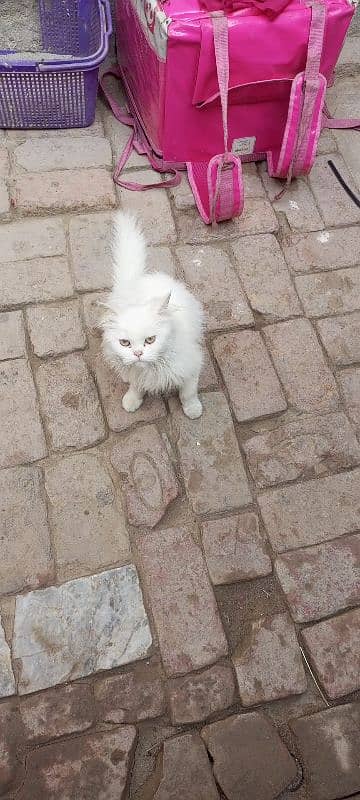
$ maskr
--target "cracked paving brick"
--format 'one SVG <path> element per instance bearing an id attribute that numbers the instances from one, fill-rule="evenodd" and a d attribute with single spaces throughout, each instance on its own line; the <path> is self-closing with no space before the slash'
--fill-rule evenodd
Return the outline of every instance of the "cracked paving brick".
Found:
<path id="1" fill-rule="evenodd" d="M 355 531 L 360 527 L 360 507 L 358 502 L 360 494 L 360 468 L 355 470 L 287 486 L 265 492 L 258 497 L 261 512 L 268 535 L 274 550 L 279 553 L 305 546 L 318 544 Z"/>
<path id="2" fill-rule="evenodd" d="M 254 318 L 235 271 L 231 265 L 227 253 L 213 247 L 206 246 L 202 247 L 179 247 L 177 252 L 187 285 L 191 288 L 204 305 L 207 330 L 213 330 L 242 325 L 254 325 Z M 209 280 L 209 270 L 211 274 L 211 280 Z"/>
<path id="3" fill-rule="evenodd" d="M 195 543 L 189 531 L 180 527 L 148 533 L 137 538 L 137 542 L 142 572 L 143 583 L 147 590 L 158 634 L 161 654 L 166 673 L 171 676 L 199 669 L 215 662 L 228 651 L 227 644 L 216 603 L 201 550 Z"/>
<path id="4" fill-rule="evenodd" d="M 289 605 L 294 620 L 299 623 L 307 622 L 336 613 L 360 602 L 360 534 L 341 537 L 333 541 L 284 554 L 278 557 L 275 564 L 276 571 Z"/>
<path id="5" fill-rule="evenodd" d="M 356 691 L 360 689 L 360 609 L 356 608 L 334 618 L 320 622 L 313 626 L 302 630 L 302 636 L 313 666 L 320 682 L 329 698 L 333 700 Z"/>
<path id="6" fill-rule="evenodd" d="M 358 310 L 360 305 L 360 266 L 321 274 L 303 275 L 295 278 L 296 287 L 306 313 L 309 317 L 319 317 L 327 315 L 331 315 Z"/>
<path id="7" fill-rule="evenodd" d="M 242 580 L 248 580 L 270 574 L 272 570 L 272 565 L 263 536 L 259 529 L 258 516 L 252 512 L 229 516 L 214 520 L 207 520 L 202 523 L 202 541 L 207 565 L 212 582 L 216 585 L 231 583 Z"/>
<path id="8" fill-rule="evenodd" d="M 262 488 L 302 477 L 311 478 L 354 466 L 360 462 L 360 446 L 348 420 L 343 412 L 335 412 L 325 416 L 313 415 L 302 415 L 289 421 L 276 424 L 268 431 L 254 435 L 242 443 L 249 469 L 257 485 Z"/>
<path id="9" fill-rule="evenodd" d="M 92 693 L 90 685 L 86 683 L 74 684 L 62 686 L 47 690 L 35 695 L 23 696 L 20 703 L 20 714 L 24 729 L 26 740 L 35 743 L 42 743 L 63 736 L 83 731 L 90 727 L 94 720 Z"/>
<path id="10" fill-rule="evenodd" d="M 19 795 L 19 800 L 37 800 L 41 797 L 51 800 L 85 800 L 96 797 L 97 800 L 124 800 L 128 775 L 132 763 L 136 739 L 136 729 L 131 726 L 123 726 L 115 731 L 94 733 L 55 743 L 31 751 L 27 760 L 27 775 L 23 789 Z"/>
<path id="11" fill-rule="evenodd" d="M 242 704 L 246 706 L 255 705 L 302 693 L 306 690 L 306 679 L 299 646 L 293 624 L 288 614 L 278 614 L 272 618 L 262 617 L 256 620 L 250 621 L 250 627 L 244 640 L 240 642 L 233 656 L 233 660 Z"/>
<path id="12" fill-rule="evenodd" d="M 177 479 L 164 442 L 155 425 L 149 425 L 137 429 L 130 433 L 115 446 L 111 453 L 111 463 L 118 473 L 120 477 L 126 516 L 131 525 L 153 527 L 162 519 L 169 504 L 178 496 L 179 490 Z"/>
<path id="13" fill-rule="evenodd" d="M 286 409 L 287 405 L 281 386 L 259 331 L 243 331 L 236 333 L 228 333 L 217 337 L 213 342 L 213 350 L 223 376 L 237 421 L 241 422 L 258 417 L 266 416 Z"/>
<path id="14" fill-rule="evenodd" d="M 330 411 L 337 407 L 339 400 L 335 379 L 326 362 L 315 333 L 310 322 L 305 319 L 298 319 L 267 326 L 263 331 L 266 343 L 271 354 L 275 367 L 291 405 L 298 410 L 308 412 Z"/>
<path id="15" fill-rule="evenodd" d="M 164 741 L 157 760 L 155 771 L 148 781 L 134 796 L 134 800 L 141 800 L 145 797 L 151 800 L 170 800 L 170 798 L 183 798 L 187 800 L 219 800 L 219 796 L 214 779 L 210 763 L 203 743 L 198 733 L 188 733 L 181 736 L 177 736 Z"/>
<path id="16" fill-rule="evenodd" d="M 329 357 L 336 366 L 347 366 L 360 361 L 360 312 L 357 311 L 352 314 L 321 319 L 317 323 L 317 327 L 320 337 Z"/>
<path id="17" fill-rule="evenodd" d="M 359 225 L 342 229 L 327 230 L 306 234 L 295 234 L 287 235 L 282 242 L 282 247 L 288 264 L 294 272 L 306 272 L 337 269 L 355 266 L 359 263 L 360 243 L 360 230 Z"/>
<path id="18" fill-rule="evenodd" d="M 111 479 L 97 454 L 85 452 L 73 455 L 45 468 L 45 486 L 49 502 L 49 515 L 51 523 L 55 552 L 56 570 L 59 581 L 79 577 L 128 559 L 130 555 L 130 546 L 123 513 L 120 505 L 117 501 L 114 487 Z"/>
<path id="19" fill-rule="evenodd" d="M 295 315 L 301 314 L 301 307 L 288 270 L 285 260 L 275 236 L 270 235 L 244 237 L 241 241 L 232 243 L 231 247 L 239 275 L 252 308 L 266 319 L 272 320 L 280 319 Z"/>
<path id="20" fill-rule="evenodd" d="M 53 578 L 53 569 L 46 509 L 41 471 L 36 467 L 18 467 L 0 471 L 0 584 L 2 593 L 13 592 L 38 586 Z"/>
<path id="21" fill-rule="evenodd" d="M 59 450 L 69 447 L 80 448 L 100 441 L 105 436 L 105 426 L 103 416 L 94 382 L 81 355 L 74 353 L 41 364 L 38 368 L 36 378 L 39 391 L 41 408 L 44 416 L 53 450 Z"/>
<path id="22" fill-rule="evenodd" d="M 150 661 L 141 661 L 133 667 L 131 671 L 101 679 L 95 684 L 94 690 L 98 719 L 105 722 L 114 723 L 130 723 L 142 720 L 155 718 L 164 714 L 166 709 L 165 695 L 162 675 L 158 664 L 154 664 Z"/>
<path id="23" fill-rule="evenodd" d="M 235 686 L 232 668 L 229 664 L 218 664 L 208 668 L 200 673 L 174 678 L 169 681 L 169 697 L 171 716 L 173 724 L 189 724 L 204 720 L 232 705 L 235 701 Z"/>
<path id="24" fill-rule="evenodd" d="M 262 713 L 253 712 L 245 714 L 232 716 L 203 728 L 201 735 L 213 760 L 214 777 L 228 800 L 273 800 L 294 781 L 297 773 L 296 764 L 281 739 L 273 723 Z"/>
<path id="25" fill-rule="evenodd" d="M 240 453 L 230 412 L 223 394 L 215 392 L 202 394 L 203 414 L 199 420 L 188 420 L 176 400 L 170 400 L 173 428 L 180 457 L 181 466 L 187 492 L 194 512 L 200 514 L 225 511 L 246 505 L 251 502 L 252 498 L 242 458 Z"/>
<path id="26" fill-rule="evenodd" d="M 23 359 L 4 361 L 0 363 L 0 415 L 2 426 L 2 437 L 0 453 L 0 466 L 5 467 L 41 459 L 47 454 L 47 450 L 39 413 L 38 403 L 32 375 L 28 362 Z"/>
<path id="27" fill-rule="evenodd" d="M 311 793 L 311 797 L 317 800 L 334 800 L 351 796 L 360 789 L 360 767 L 358 754 L 360 750 L 360 703 L 352 703 L 325 710 L 289 723 L 296 737 L 304 765 L 305 775 L 309 780 Z"/>

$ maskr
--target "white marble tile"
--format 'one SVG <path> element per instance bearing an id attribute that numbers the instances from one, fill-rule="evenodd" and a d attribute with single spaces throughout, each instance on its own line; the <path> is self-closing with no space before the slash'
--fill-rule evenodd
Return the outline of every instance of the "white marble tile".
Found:
<path id="1" fill-rule="evenodd" d="M 149 625 L 144 607 L 136 569 L 132 564 L 89 577 L 74 580 L 59 586 L 31 592 L 17 597 L 13 643 L 13 656 L 17 660 L 19 671 L 19 694 L 25 694 L 137 660 L 146 656 L 152 641 Z"/>
<path id="2" fill-rule="evenodd" d="M 15 681 L 11 663 L 10 650 L 6 641 L 0 617 L 0 698 L 7 697 L 15 694 Z"/>

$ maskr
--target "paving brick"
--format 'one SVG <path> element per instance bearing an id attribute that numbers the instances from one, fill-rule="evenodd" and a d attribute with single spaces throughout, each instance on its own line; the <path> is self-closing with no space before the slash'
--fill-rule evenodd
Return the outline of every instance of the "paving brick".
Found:
<path id="1" fill-rule="evenodd" d="M 8 312 L 0 313 L 0 360 L 17 358 L 25 355 L 26 350 L 23 319 L 21 311 Z"/>
<path id="2" fill-rule="evenodd" d="M 120 476 L 126 515 L 131 525 L 140 526 L 154 527 L 162 518 L 169 504 L 177 497 L 179 489 L 176 477 L 164 442 L 155 425 L 148 425 L 137 429 L 130 433 L 115 446 L 111 453 L 111 461 Z"/>
<path id="3" fill-rule="evenodd" d="M 241 455 L 238 446 L 230 413 L 225 398 L 221 393 L 211 392 L 202 396 L 204 412 L 202 417 L 195 421 L 187 419 L 176 401 L 171 400 L 172 422 L 178 449 L 187 493 L 195 513 L 200 514 L 225 511 L 246 505 L 251 502 L 251 495 Z"/>
<path id="4" fill-rule="evenodd" d="M 245 331 L 237 333 L 230 333 L 217 337 L 213 342 L 213 350 L 223 376 L 237 421 L 241 422 L 247 420 L 272 414 L 284 410 L 287 405 L 279 381 L 259 332 Z"/>
<path id="5" fill-rule="evenodd" d="M 77 128 L 61 129 L 51 129 L 47 128 L 43 129 L 15 129 L 7 130 L 6 135 L 7 140 L 12 143 L 19 143 L 31 139 L 55 139 L 59 141 L 70 138 L 81 138 L 91 136 L 89 135 L 99 136 L 103 136 L 103 126 L 99 110 L 97 107 L 94 121 L 90 126 Z"/>
<path id="6" fill-rule="evenodd" d="M 61 736 L 83 731 L 92 725 L 94 717 L 92 694 L 89 684 L 75 684 L 48 690 L 39 694 L 21 698 L 20 713 L 27 741 L 41 743 Z"/>
<path id="7" fill-rule="evenodd" d="M 349 417 L 356 427 L 358 432 L 360 431 L 360 368 L 353 368 L 342 371 L 338 376 L 344 399 L 346 409 Z"/>
<path id="8" fill-rule="evenodd" d="M 146 536 L 138 537 L 137 544 L 143 575 L 143 583 L 147 590 L 158 635 L 161 655 L 166 673 L 171 676 L 199 669 L 215 662 L 227 652 L 227 645 L 216 603 L 200 548 L 195 543 L 189 530 L 173 528 L 156 532 L 149 532 Z"/>
<path id="9" fill-rule="evenodd" d="M 308 717 L 295 720 L 290 723 L 298 741 L 304 764 L 306 777 L 309 778 L 311 794 L 317 800 L 335 800 L 353 795 L 360 787 L 360 770 L 358 754 L 360 747 L 360 707 L 358 703 L 351 703 L 326 710 Z"/>
<path id="10" fill-rule="evenodd" d="M 228 240 L 240 236 L 263 233 L 271 233 L 278 230 L 278 222 L 270 203 L 264 199 L 249 199 L 245 204 L 243 215 L 231 221 L 223 223 L 215 228 L 204 225 L 197 211 L 177 215 L 177 224 L 179 231 L 179 239 L 185 244 L 210 243 L 217 240 Z"/>
<path id="11" fill-rule="evenodd" d="M 178 736 L 165 740 L 158 757 L 155 772 L 141 789 L 134 795 L 134 800 L 141 800 L 145 797 L 154 800 L 170 800 L 170 798 L 183 798 L 187 800 L 218 800 L 219 796 L 212 773 L 211 767 L 204 745 L 198 733 L 188 733 L 182 736 Z"/>
<path id="12" fill-rule="evenodd" d="M 86 341 L 79 313 L 79 300 L 71 300 L 63 304 L 51 305 L 39 305 L 28 309 L 26 315 L 32 346 L 35 354 L 40 357 L 65 353 L 84 348 Z"/>
<path id="13" fill-rule="evenodd" d="M 30 368 L 27 362 L 23 359 L 17 359 L 12 361 L 3 361 L 0 366 L 0 412 L 2 435 L 0 454 L 0 467 L 11 466 L 22 463 L 34 461 L 45 456 L 47 451 L 39 414 L 37 399 Z"/>
<path id="14" fill-rule="evenodd" d="M 340 412 L 324 416 L 314 415 L 305 415 L 286 422 L 281 421 L 270 430 L 250 437 L 243 445 L 249 469 L 257 485 L 262 488 L 302 477 L 311 478 L 354 466 L 360 462 L 360 447 L 355 435 L 344 413 Z"/>
<path id="15" fill-rule="evenodd" d="M 103 438 L 105 434 L 105 426 L 94 382 L 80 354 L 72 354 L 41 364 L 37 371 L 36 378 L 40 396 L 40 403 L 53 449 L 58 450 L 68 447 L 80 448 L 95 443 Z"/>
<path id="16" fill-rule="evenodd" d="M 172 724 L 189 724 L 201 721 L 231 706 L 235 700 L 235 688 L 232 667 L 228 664 L 219 664 L 208 668 L 200 673 L 172 679 L 169 682 L 169 695 Z"/>
<path id="17" fill-rule="evenodd" d="M 13 179 L 11 191 L 13 205 L 20 210 L 34 214 L 38 214 L 44 211 L 57 212 L 63 210 L 67 211 L 105 208 L 114 206 L 116 202 L 114 186 L 111 174 L 105 169 L 92 168 L 84 170 L 59 170 L 48 173 L 35 173 L 19 174 Z"/>
<path id="18" fill-rule="evenodd" d="M 306 679 L 299 646 L 294 627 L 288 614 L 280 614 L 271 618 L 263 617 L 250 622 L 250 628 L 244 641 L 240 643 L 234 653 L 233 658 L 241 701 L 243 705 L 250 706 L 301 693 L 306 690 Z"/>
<path id="19" fill-rule="evenodd" d="M 26 588 L 39 586 L 52 578 L 53 571 L 46 511 L 41 473 L 39 469 L 34 467 L 19 467 L 0 471 L 0 502 L 1 506 L 0 539 L 0 584 L 2 593 L 21 591 Z"/>
<path id="20" fill-rule="evenodd" d="M 149 272 L 156 272 L 160 271 L 165 273 L 174 278 L 176 277 L 176 267 L 173 255 L 169 247 L 165 246 L 155 246 L 147 248 L 147 261 Z"/>
<path id="21" fill-rule="evenodd" d="M 199 380 L 199 388 L 200 390 L 218 387 L 218 377 L 215 370 L 208 348 L 204 346 L 203 353 L 203 364 L 202 369 Z"/>
<path id="22" fill-rule="evenodd" d="M 240 242 L 234 242 L 231 246 L 241 281 L 253 309 L 263 315 L 265 319 L 281 319 L 301 313 L 301 307 L 291 280 L 285 260 L 275 236 L 269 235 L 244 237 Z"/>
<path id="23" fill-rule="evenodd" d="M 105 132 L 106 136 L 110 143 L 114 161 L 116 164 L 120 155 L 123 151 L 128 141 L 130 135 L 130 131 L 129 127 L 121 124 L 116 118 L 111 110 L 106 108 L 103 115 Z M 146 158 L 140 155 L 133 149 L 129 159 L 126 163 L 124 170 L 132 169 L 140 167 L 144 167 L 148 166 L 148 162 Z"/>
<path id="24" fill-rule="evenodd" d="M 327 103 L 332 116 L 339 117 L 346 117 L 351 118 L 360 116 L 360 104 L 358 86 L 358 77 L 350 77 L 336 81 L 332 87 L 329 87 L 327 94 Z"/>
<path id="25" fill-rule="evenodd" d="M 242 325 L 249 325 L 254 324 L 254 318 L 241 287 L 239 280 L 225 252 L 213 247 L 205 246 L 196 248 L 186 247 L 177 248 L 177 252 L 187 285 L 191 288 L 204 305 L 207 330 L 213 330 Z"/>
<path id="26" fill-rule="evenodd" d="M 360 561 L 360 534 L 341 537 L 333 541 L 284 554 L 276 559 L 276 571 L 289 605 L 293 619 L 297 622 L 307 622 L 328 616 L 360 602 L 360 583 L 359 579 Z"/>
<path id="27" fill-rule="evenodd" d="M 0 178 L 3 178 L 7 176 L 9 171 L 9 162 L 8 151 L 4 145 L 3 147 L 0 143 Z"/>
<path id="28" fill-rule="evenodd" d="M 310 185 L 315 197 L 322 216 L 326 225 L 333 226 L 341 224 L 346 225 L 360 222 L 360 211 L 353 202 L 341 186 L 331 169 L 328 163 L 329 156 L 319 156 L 315 161 L 309 176 Z M 344 161 L 340 155 L 336 154 L 331 154 L 331 159 L 348 185 L 356 194 L 356 186 L 353 179 L 348 170 Z"/>
<path id="29" fill-rule="evenodd" d="M 183 173 L 181 183 L 177 186 L 170 189 L 170 194 L 173 199 L 175 207 L 178 211 L 183 211 L 195 208 L 195 202 L 193 194 L 186 174 Z"/>
<path id="30" fill-rule="evenodd" d="M 116 731 L 95 733 L 55 743 L 31 751 L 27 760 L 27 777 L 22 791 L 19 795 L 19 800 L 36 800 L 43 795 L 48 800 L 69 800 L 96 797 L 108 800 L 124 800 L 128 774 L 131 765 L 136 738 L 136 729 L 131 726 L 123 726 Z"/>
<path id="31" fill-rule="evenodd" d="M 0 177 L 0 215 L 7 215 L 10 210 L 10 201 L 8 188 L 6 183 L 4 179 Z"/>
<path id="32" fill-rule="evenodd" d="M 83 453 L 74 455 L 46 468 L 45 477 L 45 485 L 50 504 L 49 513 L 52 526 L 57 576 L 60 581 L 90 573 L 130 558 L 130 547 L 123 514 L 116 500 L 114 486 L 99 457 L 94 454 Z"/>
<path id="33" fill-rule="evenodd" d="M 24 771 L 17 756 L 17 748 L 20 742 L 19 720 L 15 705 L 10 701 L 0 704 L 0 791 L 3 796 L 8 795 L 8 792 L 18 789 L 24 778 Z"/>
<path id="34" fill-rule="evenodd" d="M 76 288 L 81 291 L 86 291 L 104 288 L 110 288 L 112 284 L 111 246 L 112 224 L 113 215 L 109 211 L 105 213 L 82 215 L 71 218 L 69 226 L 70 245 L 72 256 L 74 278 Z"/>
<path id="35" fill-rule="evenodd" d="M 295 278 L 296 287 L 306 313 L 312 317 L 319 317 L 328 314 L 335 314 L 357 310 L 360 305 L 360 267 L 355 267 L 328 273 L 299 276 Z"/>
<path id="36" fill-rule="evenodd" d="M 83 294 L 80 298 L 80 302 L 82 310 L 82 314 L 84 321 L 86 330 L 91 334 L 100 337 L 101 333 L 101 324 L 104 314 L 104 308 L 102 304 L 106 302 L 108 297 L 108 292 L 104 291 L 100 291 L 98 292 L 92 292 L 87 294 Z"/>
<path id="37" fill-rule="evenodd" d="M 113 723 L 128 723 L 157 717 L 163 715 L 166 707 L 163 682 L 158 666 L 154 667 L 150 661 L 141 661 L 133 667 L 132 671 L 104 678 L 96 683 L 94 688 L 98 720 Z"/>
<path id="38" fill-rule="evenodd" d="M 334 699 L 344 696 L 360 689 L 360 609 L 354 609 L 334 618 L 320 622 L 302 631 L 304 641 L 317 675 L 329 698 Z"/>
<path id="39" fill-rule="evenodd" d="M 210 520 L 202 522 L 202 541 L 207 565 L 212 582 L 216 585 L 231 583 L 241 580 L 248 580 L 270 574 L 272 570 L 272 564 L 266 548 L 264 538 L 259 529 L 258 516 L 251 512 L 214 520 Z"/>
<path id="40" fill-rule="evenodd" d="M 265 163 L 261 165 L 261 174 L 268 196 L 272 203 L 274 209 L 284 213 L 291 229 L 297 231 L 316 231 L 324 227 L 322 219 L 320 215 L 313 195 L 306 181 L 301 178 L 296 179 L 287 187 L 286 191 L 281 198 L 275 200 L 276 196 L 281 192 L 284 187 L 283 181 L 270 177 L 267 170 Z"/>
<path id="41" fill-rule="evenodd" d="M 293 271 L 297 272 L 322 271 L 355 266 L 359 264 L 360 244 L 360 230 L 359 226 L 328 230 L 302 235 L 293 235 L 285 239 L 282 244 L 286 260 Z"/>
<path id="42" fill-rule="evenodd" d="M 147 240 L 150 244 L 165 243 L 176 241 L 176 231 L 167 194 L 164 189 L 145 192 L 134 192 L 120 188 L 119 193 L 121 205 L 128 211 L 136 214 L 141 220 L 142 227 Z M 161 180 L 160 176 L 148 170 L 142 170 L 134 172 L 127 172 L 126 181 L 134 181 L 138 183 L 156 183 Z"/>
<path id="43" fill-rule="evenodd" d="M 317 544 L 357 530 L 360 526 L 360 510 L 358 503 L 360 488 L 360 470 L 356 469 L 352 471 L 284 487 L 263 493 L 258 499 L 263 519 L 273 547 L 277 553 L 305 546 Z"/>
<path id="44" fill-rule="evenodd" d="M 0 264 L 0 280 L 2 288 L 0 303 L 0 307 L 4 307 L 67 297 L 73 294 L 73 286 L 66 258 L 62 257 L 42 258 L 25 261 L 17 261 L 15 268 L 13 263 Z"/>
<path id="45" fill-rule="evenodd" d="M 0 263 L 4 264 L 49 256 L 63 255 L 66 251 L 66 241 L 63 223 L 61 219 L 51 219 L 31 220 L 27 219 L 0 225 Z"/>
<path id="46" fill-rule="evenodd" d="M 337 75 L 342 74 L 347 66 L 350 70 L 356 67 L 360 67 L 360 40 L 358 36 L 348 36 L 345 41 L 342 49 L 337 67 Z"/>
<path id="47" fill-rule="evenodd" d="M 331 360 L 338 366 L 346 366 L 360 361 L 360 312 L 355 312 L 350 315 L 338 316 L 331 318 L 319 320 L 317 324 L 317 328 L 324 346 Z"/>
<path id="48" fill-rule="evenodd" d="M 67 137 L 61 140 L 52 139 L 29 139 L 15 149 L 13 154 L 15 167 L 19 168 L 27 172 L 40 173 L 56 170 L 79 170 L 84 168 L 99 167 L 105 166 L 110 167 L 112 162 L 110 145 L 107 140 L 99 136 L 90 136 L 86 138 Z"/>
<path id="49" fill-rule="evenodd" d="M 112 669 L 147 657 L 152 639 L 135 565 L 129 564 L 124 566 L 43 589 L 17 596 L 16 601 L 12 649 L 18 676 L 18 691 L 19 695 L 28 694 L 93 674 L 98 671 Z"/>
<path id="50" fill-rule="evenodd" d="M 8 697 L 15 694 L 16 690 L 15 679 L 12 666 L 10 649 L 6 639 L 1 617 L 0 615 L 0 698 Z M 0 776 L 1 774 L 1 755 L 0 757 Z M 0 753 L 1 751 L 1 743 L 0 745 Z M 0 779 L 0 786 L 1 784 L 1 777 Z"/>
<path id="51" fill-rule="evenodd" d="M 318 155 L 322 154 L 333 153 L 336 151 L 336 142 L 333 134 L 334 132 L 327 129 L 324 129 L 321 133 L 318 141 L 317 150 Z"/>
<path id="52" fill-rule="evenodd" d="M 304 319 L 299 319 L 280 323 L 265 327 L 264 332 L 265 340 L 273 359 L 274 364 L 290 403 L 294 407 L 298 410 L 308 412 L 329 411 L 337 407 L 339 400 L 334 377 L 327 365 L 316 336 L 310 322 Z"/>
<path id="53" fill-rule="evenodd" d="M 151 422 L 166 416 L 166 408 L 163 400 L 158 396 L 146 396 L 143 403 L 135 413 L 129 413 L 122 407 L 122 398 L 129 388 L 105 361 L 102 353 L 97 343 L 91 342 L 89 358 L 89 364 L 95 375 L 99 392 L 108 424 L 111 430 L 116 431 L 126 430 L 139 422 Z"/>
<path id="54" fill-rule="evenodd" d="M 338 148 L 345 163 L 358 189 L 360 188 L 360 160 L 358 146 L 358 142 L 356 138 L 358 131 L 349 131 L 343 130 L 341 131 L 334 131 L 334 135 Z M 359 47 L 360 38 L 356 43 Z"/>
<path id="55" fill-rule="evenodd" d="M 263 714 L 254 712 L 249 714 L 235 715 L 211 724 L 202 730 L 202 736 L 213 760 L 213 767 L 216 780 L 228 800 L 241 800 L 242 796 L 249 800 L 274 800 L 296 777 L 296 765 L 282 741 L 273 723 Z"/>

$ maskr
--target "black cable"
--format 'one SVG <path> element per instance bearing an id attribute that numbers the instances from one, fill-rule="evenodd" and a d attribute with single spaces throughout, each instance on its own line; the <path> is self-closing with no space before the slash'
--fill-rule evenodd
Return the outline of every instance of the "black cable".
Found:
<path id="1" fill-rule="evenodd" d="M 344 179 L 339 172 L 332 160 L 328 160 L 328 164 L 339 182 L 345 191 L 355 204 L 360 208 L 360 200 L 353 192 L 347 184 Z"/>

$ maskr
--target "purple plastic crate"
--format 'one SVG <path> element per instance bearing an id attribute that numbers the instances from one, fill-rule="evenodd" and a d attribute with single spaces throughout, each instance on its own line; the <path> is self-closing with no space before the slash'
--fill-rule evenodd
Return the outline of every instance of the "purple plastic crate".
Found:
<path id="1" fill-rule="evenodd" d="M 0 128 L 68 128 L 89 126 L 94 120 L 99 68 L 108 51 L 109 39 L 112 29 L 109 0 L 39 0 L 39 9 L 43 50 L 50 53 L 71 55 L 73 59 L 40 62 L 9 59 L 10 51 L 0 51 Z"/>

